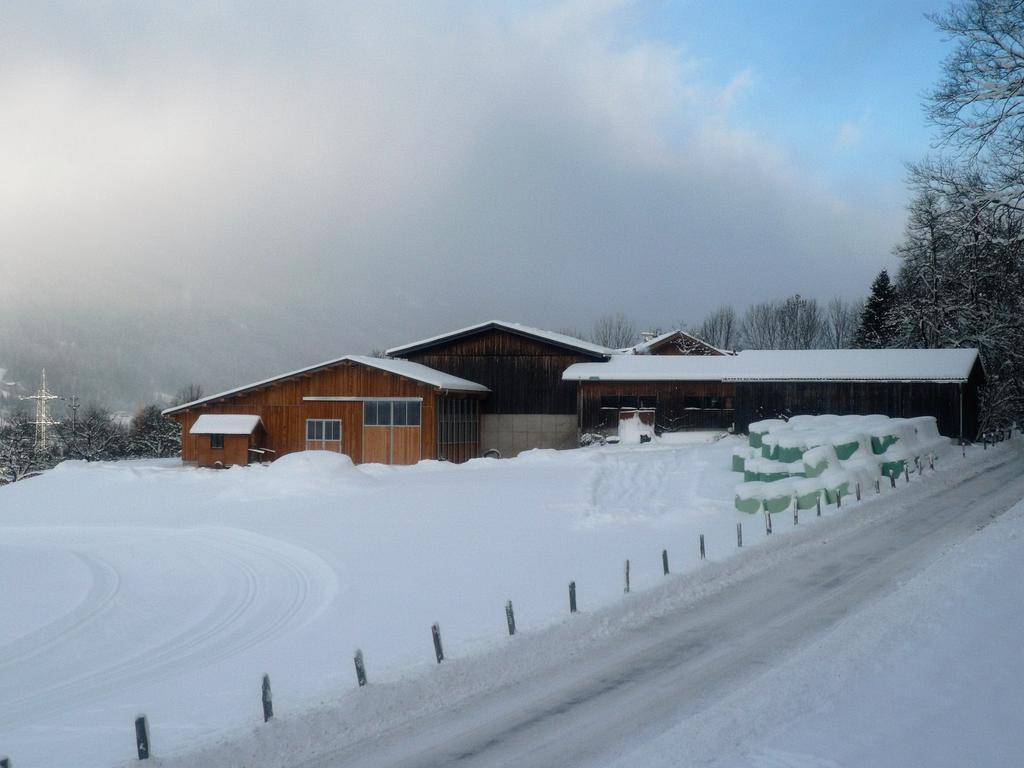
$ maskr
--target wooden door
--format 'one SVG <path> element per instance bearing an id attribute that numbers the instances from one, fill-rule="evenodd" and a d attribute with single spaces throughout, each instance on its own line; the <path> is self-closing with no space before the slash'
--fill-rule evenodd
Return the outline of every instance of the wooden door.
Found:
<path id="1" fill-rule="evenodd" d="M 392 428 L 392 463 L 398 465 L 416 464 L 421 458 L 421 426 L 397 426 Z"/>
<path id="2" fill-rule="evenodd" d="M 363 450 L 362 463 L 374 463 L 391 464 L 391 436 L 392 428 L 388 426 L 363 426 Z"/>

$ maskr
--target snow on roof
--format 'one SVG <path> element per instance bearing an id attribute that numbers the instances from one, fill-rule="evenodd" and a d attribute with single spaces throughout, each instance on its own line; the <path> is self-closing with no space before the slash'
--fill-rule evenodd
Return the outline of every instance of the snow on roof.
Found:
<path id="1" fill-rule="evenodd" d="M 387 355 L 402 355 L 439 342 L 454 339 L 492 328 L 498 328 L 522 335 L 542 340 L 567 348 L 603 357 L 607 357 L 619 353 L 615 350 L 567 335 L 535 328 L 518 323 L 496 320 L 491 320 L 417 341 L 386 350 Z"/>
<path id="2" fill-rule="evenodd" d="M 750 350 L 727 356 L 655 356 L 639 355 L 617 356 L 604 363 L 580 363 L 569 367 L 563 374 L 563 380 L 650 381 L 806 381 L 823 380 L 846 381 L 909 381 L 962 382 L 967 380 L 978 358 L 977 349 L 886 349 L 878 350 Z"/>
<path id="3" fill-rule="evenodd" d="M 709 343 L 687 332 L 680 329 L 676 329 L 664 333 L 634 346 L 623 351 L 628 353 L 637 354 L 648 354 L 651 349 L 656 347 L 677 334 L 688 338 L 722 355 L 730 355 L 734 352 L 715 347 Z"/>
<path id="4" fill-rule="evenodd" d="M 250 435 L 261 422 L 260 416 L 256 415 L 226 414 L 201 414 L 189 431 L 190 434 L 214 434 L 237 435 Z"/>
<path id="5" fill-rule="evenodd" d="M 459 391 L 488 392 L 488 388 L 480 384 L 441 372 L 418 363 L 408 361 L 361 355 L 347 355 L 342 357 L 249 384 L 166 409 L 161 413 L 168 415 L 193 407 L 232 396 L 285 379 L 337 365 L 347 361 L 356 363 L 422 382 L 439 389 Z"/>
<path id="6" fill-rule="evenodd" d="M 562 377 L 565 381 L 711 381 L 724 379 L 733 368 L 736 358 L 731 356 L 688 356 L 636 355 L 617 355 L 606 362 L 578 363 L 567 368 Z"/>

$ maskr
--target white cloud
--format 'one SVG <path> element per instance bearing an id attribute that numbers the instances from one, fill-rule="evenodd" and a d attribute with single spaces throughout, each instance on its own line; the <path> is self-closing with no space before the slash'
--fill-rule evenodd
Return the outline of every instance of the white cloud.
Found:
<path id="1" fill-rule="evenodd" d="M 629 4 L 573 2 L 550 7 L 357 4 L 202 11 L 168 4 L 142 10 L 62 8 L 59 22 L 27 11 L 13 21 L 18 40 L 0 53 L 0 250 L 5 258 L 0 298 L 12 302 L 43 284 L 51 300 L 103 305 L 302 306 L 319 310 L 326 339 L 302 337 L 327 352 L 359 350 L 496 315 L 547 325 L 585 325 L 609 308 L 624 309 L 642 321 L 698 316 L 721 301 L 746 302 L 793 291 L 823 296 L 863 289 L 898 228 L 889 213 L 851 207 L 770 144 L 730 126 L 728 110 L 754 78 L 744 69 L 723 89 L 709 88 L 679 48 L 636 38 Z"/>

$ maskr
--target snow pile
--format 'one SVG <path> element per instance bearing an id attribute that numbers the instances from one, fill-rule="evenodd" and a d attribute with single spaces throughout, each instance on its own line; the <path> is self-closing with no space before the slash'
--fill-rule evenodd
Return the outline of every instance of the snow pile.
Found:
<path id="1" fill-rule="evenodd" d="M 872 485 L 880 476 L 891 477 L 909 472 L 912 467 L 919 471 L 926 461 L 931 462 L 950 446 L 950 440 L 939 435 L 935 417 L 891 418 L 882 415 L 797 415 L 787 421 L 772 419 L 750 423 L 747 447 L 733 449 L 732 470 L 743 473 L 744 482 L 735 487 L 735 508 L 750 513 L 761 511 L 778 512 L 791 508 L 794 503 L 799 509 L 816 505 L 819 499 L 832 503 L 841 503 L 841 497 Z"/>

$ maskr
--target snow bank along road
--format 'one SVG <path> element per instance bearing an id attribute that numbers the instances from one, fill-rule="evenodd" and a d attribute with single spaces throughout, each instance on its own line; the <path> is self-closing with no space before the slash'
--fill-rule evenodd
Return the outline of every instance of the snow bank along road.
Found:
<path id="1" fill-rule="evenodd" d="M 813 642 L 842 619 L 892 591 L 951 547 L 987 525 L 1024 496 L 1021 455 L 1016 449 L 971 478 L 944 482 L 900 509 L 877 505 L 861 518 L 850 517 L 801 541 L 791 540 L 792 557 L 761 557 L 759 563 L 727 588 L 714 591 L 684 607 L 640 620 L 633 631 L 615 632 L 564 659 L 542 640 L 537 647 L 553 654 L 552 663 L 535 668 L 529 677 L 467 699 L 458 707 L 417 718 L 370 737 L 290 764 L 304 768 L 336 766 L 597 766 L 616 761 L 631 766 L 630 752 L 741 689 L 793 650 Z M 712 754 L 700 754 L 700 743 L 681 744 L 677 764 L 712 764 L 748 726 L 741 720 L 721 725 Z M 271 738 L 263 746 L 270 753 L 276 752 Z M 434 693 L 444 697 L 443 685 Z"/>

